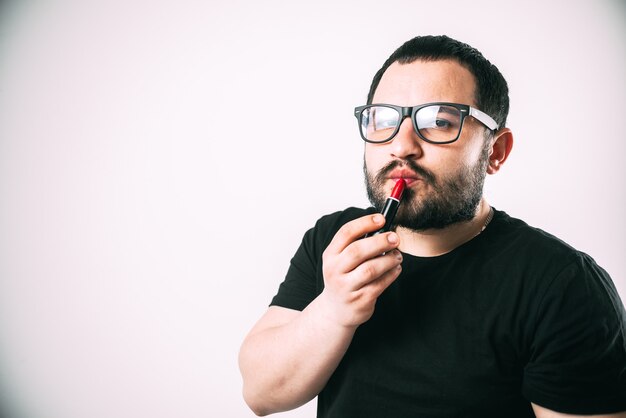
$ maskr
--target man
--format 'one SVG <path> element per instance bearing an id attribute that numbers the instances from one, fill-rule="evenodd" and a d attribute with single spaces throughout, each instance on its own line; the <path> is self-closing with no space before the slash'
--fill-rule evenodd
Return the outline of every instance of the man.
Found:
<path id="1" fill-rule="evenodd" d="M 318 396 L 318 417 L 550 417 L 588 415 L 626 417 L 626 324 L 624 308 L 608 275 L 589 257 L 552 236 L 492 208 L 481 195 L 485 175 L 497 173 L 512 149 L 513 135 L 505 125 L 509 106 L 507 84 L 499 71 L 476 50 L 451 38 L 426 36 L 410 40 L 393 53 L 374 77 L 366 105 L 355 109 L 361 136 L 365 141 L 364 169 L 369 197 L 375 209 L 349 209 L 323 217 L 307 232 L 271 305 L 244 341 L 239 355 L 246 402 L 258 416 L 294 408 Z M 378 212 L 399 178 L 408 184 L 395 220 L 396 230 L 372 235 L 386 222 Z"/>

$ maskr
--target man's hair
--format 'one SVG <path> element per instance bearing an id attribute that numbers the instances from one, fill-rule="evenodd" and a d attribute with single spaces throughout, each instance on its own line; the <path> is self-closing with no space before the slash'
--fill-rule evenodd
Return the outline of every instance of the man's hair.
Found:
<path id="1" fill-rule="evenodd" d="M 374 76 L 367 99 L 367 104 L 371 104 L 374 94 L 383 75 L 387 68 L 396 61 L 402 64 L 408 64 L 417 60 L 432 61 L 451 59 L 456 61 L 470 71 L 476 80 L 475 99 L 478 108 L 489 115 L 497 122 L 499 127 L 505 127 L 509 107 L 508 87 L 506 81 L 496 66 L 492 64 L 475 48 L 444 35 L 440 36 L 418 36 L 406 42 L 392 54 Z"/>

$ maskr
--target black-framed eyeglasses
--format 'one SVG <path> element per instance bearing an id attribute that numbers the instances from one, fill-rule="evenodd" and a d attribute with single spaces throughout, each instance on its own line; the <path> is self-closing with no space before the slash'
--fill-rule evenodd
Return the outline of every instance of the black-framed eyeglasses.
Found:
<path id="1" fill-rule="evenodd" d="M 405 107 L 388 104 L 374 104 L 356 107 L 355 116 L 358 121 L 360 134 L 363 140 L 367 142 L 380 144 L 392 140 L 397 133 L 404 118 L 410 116 L 416 133 L 425 141 L 437 144 L 447 144 L 456 141 L 460 136 L 464 121 L 467 116 L 471 116 L 493 131 L 498 130 L 498 125 L 493 118 L 481 111 L 468 105 L 443 102 L 435 102 L 409 107 Z"/>

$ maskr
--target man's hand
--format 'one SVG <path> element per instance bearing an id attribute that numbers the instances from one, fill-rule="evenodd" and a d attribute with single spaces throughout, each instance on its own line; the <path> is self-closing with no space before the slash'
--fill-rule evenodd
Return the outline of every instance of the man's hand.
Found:
<path id="1" fill-rule="evenodd" d="M 244 398 L 252 410 L 259 415 L 292 409 L 312 399 L 321 391 L 343 357 L 358 326 L 368 320 L 373 313 L 376 299 L 400 274 L 401 255 L 397 248 L 399 244 L 399 237 L 393 232 L 384 233 L 361 239 L 366 233 L 376 231 L 382 227 L 385 221 L 381 214 L 365 216 L 345 224 L 336 234 L 322 256 L 325 290 L 301 312 L 272 305 L 249 333 L 242 346 L 239 359 L 244 383 Z"/>
<path id="2" fill-rule="evenodd" d="M 329 318 L 346 327 L 356 327 L 365 322 L 372 316 L 377 298 L 399 275 L 401 271 L 402 254 L 397 250 L 399 239 L 396 233 L 390 232 L 363 238 L 365 234 L 380 229 L 385 223 L 384 216 L 376 214 L 362 217 L 345 224 L 338 231 L 322 256 L 325 288 L 320 297 L 325 300 Z"/>
<path id="3" fill-rule="evenodd" d="M 626 412 L 614 413 L 615 414 L 592 415 L 575 415 L 559 413 L 540 406 L 536 404 L 532 403 L 532 407 L 535 414 L 537 418 L 573 418 L 577 417 L 584 418 L 582 417 L 591 418 L 626 418 Z"/>

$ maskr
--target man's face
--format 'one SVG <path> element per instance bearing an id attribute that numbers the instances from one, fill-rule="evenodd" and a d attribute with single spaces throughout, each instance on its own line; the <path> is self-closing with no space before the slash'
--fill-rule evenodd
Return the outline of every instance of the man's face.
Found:
<path id="1" fill-rule="evenodd" d="M 398 178 L 404 178 L 407 182 L 407 188 L 395 220 L 396 225 L 414 230 L 423 230 L 443 227 L 474 218 L 481 197 L 490 147 L 485 142 L 485 131 L 482 125 L 471 117 L 466 117 L 459 140 L 450 144 L 431 144 L 421 139 L 414 130 L 410 118 L 404 119 L 396 136 L 389 142 L 382 144 L 366 143 L 364 166 L 368 196 L 372 204 L 380 210 Z M 476 107 L 474 96 L 475 80 L 471 73 L 455 61 L 447 60 L 425 62 L 419 60 L 409 64 L 394 63 L 385 72 L 373 97 L 373 103 L 384 103 L 402 106 L 412 106 L 432 102 L 450 102 L 470 105 Z"/>

